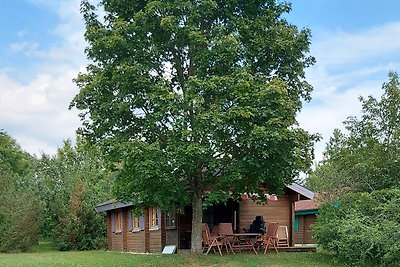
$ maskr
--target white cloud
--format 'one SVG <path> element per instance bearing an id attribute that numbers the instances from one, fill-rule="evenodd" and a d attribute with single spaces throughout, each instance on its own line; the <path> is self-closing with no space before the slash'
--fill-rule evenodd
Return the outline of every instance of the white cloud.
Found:
<path id="1" fill-rule="evenodd" d="M 10 48 L 11 51 L 16 53 L 19 52 L 23 52 L 27 55 L 29 56 L 35 54 L 36 54 L 37 51 L 39 47 L 39 44 L 36 42 L 31 42 L 25 41 L 21 42 L 11 43 Z"/>
<path id="2" fill-rule="evenodd" d="M 329 34 L 325 34 L 324 39 L 319 41 L 313 45 L 312 50 L 317 59 L 325 65 L 342 65 L 352 63 L 359 63 L 364 61 L 378 58 L 384 55 L 395 53 L 397 54 L 400 49 L 400 22 L 396 22 L 377 27 L 371 28 L 361 32 L 353 33 L 348 33 L 343 31 L 339 31 Z"/>
<path id="3" fill-rule="evenodd" d="M 21 38 L 26 36 L 28 33 L 28 32 L 24 30 L 20 30 L 22 31 L 19 31 L 16 33 L 17 37 Z"/>
<path id="4" fill-rule="evenodd" d="M 20 52 L 26 56 L 39 58 L 42 60 L 33 69 L 27 70 L 22 67 L 11 70 L 7 67 L 0 70 L 0 128 L 6 131 L 21 144 L 22 148 L 33 154 L 54 153 L 65 139 L 74 139 L 76 130 L 80 124 L 77 110 L 68 110 L 69 103 L 78 91 L 72 80 L 81 71 L 83 66 L 87 64 L 84 53 L 85 42 L 83 38 L 84 26 L 79 10 L 80 0 L 29 0 L 30 3 L 42 8 L 47 8 L 59 15 L 59 24 L 55 26 L 53 34 L 60 38 L 57 42 L 49 45 L 49 49 L 41 49 L 37 43 L 26 41 L 11 44 L 10 49 L 14 52 Z M 11 74 L 16 71 L 21 72 L 29 72 L 32 79 L 22 83 L 15 79 Z M 17 33 L 19 37 L 24 37 L 25 33 Z"/>
<path id="5" fill-rule="evenodd" d="M 323 39 L 316 40 L 312 46 L 312 53 L 317 59 L 317 64 L 307 71 L 307 76 L 310 83 L 314 86 L 313 99 L 310 103 L 305 104 L 301 113 L 298 117 L 301 126 L 313 133 L 322 133 L 323 140 L 315 146 L 316 161 L 321 161 L 324 148 L 335 128 L 344 129 L 343 122 L 350 116 L 359 116 L 361 111 L 361 105 L 358 99 L 359 96 L 373 95 L 377 97 L 381 95 L 381 84 L 387 81 L 387 75 L 390 70 L 399 70 L 400 62 L 400 23 L 393 23 L 355 33 L 337 32 L 326 34 Z"/>
<path id="6" fill-rule="evenodd" d="M 1 126 L 20 142 L 23 148 L 31 153 L 39 154 L 42 151 L 49 153 L 55 152 L 57 146 L 62 145 L 62 140 L 75 137 L 75 130 L 79 124 L 77 112 L 68 110 L 68 106 L 69 102 L 77 91 L 72 84 L 71 80 L 75 73 L 67 73 L 62 77 L 53 77 L 48 75 L 40 74 L 27 84 L 20 84 L 14 81 L 5 74 L 0 74 L 0 118 Z M 39 151 L 38 144 L 44 145 Z"/>

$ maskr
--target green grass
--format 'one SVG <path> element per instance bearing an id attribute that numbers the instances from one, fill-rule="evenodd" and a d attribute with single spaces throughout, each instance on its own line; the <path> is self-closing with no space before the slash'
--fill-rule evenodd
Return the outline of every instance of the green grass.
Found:
<path id="1" fill-rule="evenodd" d="M 266 255 L 256 255 L 248 253 L 242 253 L 234 255 L 201 255 L 195 256 L 187 254 L 183 255 L 138 254 L 97 251 L 71 252 L 63 252 L 55 251 L 49 242 L 41 243 L 32 253 L 18 253 L 8 254 L 0 253 L 0 267 L 9 267 L 28 267 L 67 266 L 97 267 L 146 266 L 227 266 L 231 267 L 244 266 L 248 267 L 257 266 L 286 267 L 292 266 L 299 267 L 320 267 L 341 266 L 337 262 L 333 262 L 331 256 L 319 252 L 303 253 L 286 253 L 282 252 L 277 254 L 272 252 Z"/>

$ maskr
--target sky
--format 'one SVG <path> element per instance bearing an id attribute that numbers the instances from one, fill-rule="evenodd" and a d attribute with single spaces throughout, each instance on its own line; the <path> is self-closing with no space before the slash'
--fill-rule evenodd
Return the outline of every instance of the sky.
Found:
<path id="1" fill-rule="evenodd" d="M 0 128 L 16 139 L 23 149 L 38 156 L 43 153 L 52 154 L 68 139 L 75 140 L 75 130 L 81 125 L 77 110 L 67 109 L 73 97 L 79 92 L 72 80 L 88 64 L 84 51 L 86 44 L 83 37 L 84 25 L 79 9 L 80 0 L 1 0 L 2 6 L 0 10 L 0 64 Z M 299 125 L 312 133 L 319 133 L 324 138 L 315 146 L 316 160 L 321 160 L 326 143 L 335 128 L 343 129 L 343 121 L 349 116 L 359 115 L 361 108 L 358 97 L 367 95 L 380 96 L 382 83 L 388 81 L 388 71 L 400 71 L 400 1 L 393 0 L 368 1 L 364 0 L 292 0 L 292 13 L 285 15 L 287 20 L 300 28 L 308 28 L 312 31 L 311 48 L 311 55 L 316 58 L 316 64 L 306 70 L 306 78 L 313 86 L 312 101 L 304 104 L 302 111 L 298 116 Z"/>

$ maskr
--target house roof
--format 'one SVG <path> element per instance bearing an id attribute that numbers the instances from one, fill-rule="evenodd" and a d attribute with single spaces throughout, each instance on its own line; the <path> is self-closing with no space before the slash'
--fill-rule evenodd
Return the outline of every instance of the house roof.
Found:
<path id="1" fill-rule="evenodd" d="M 98 212 L 102 212 L 121 208 L 126 207 L 133 206 L 133 204 L 129 202 L 122 202 L 114 200 L 110 200 L 108 201 L 103 203 L 96 206 L 95 209 Z M 298 184 L 294 183 L 290 184 L 292 185 L 287 185 L 286 187 L 297 193 L 306 197 L 306 198 L 313 199 L 315 193 L 302 186 Z"/>
<path id="2" fill-rule="evenodd" d="M 295 202 L 295 211 L 313 210 L 318 209 L 318 204 L 316 200 L 314 199 L 310 199 L 312 200 L 303 200 Z"/>
<path id="3" fill-rule="evenodd" d="M 95 208 L 96 212 L 103 212 L 105 211 L 117 209 L 125 207 L 131 206 L 134 204 L 127 202 L 128 203 L 122 202 L 121 202 L 114 200 L 110 200 L 108 201 L 103 203 L 96 206 Z"/>
<path id="4" fill-rule="evenodd" d="M 314 192 L 310 191 L 310 190 L 296 183 L 292 183 L 291 185 L 287 185 L 286 187 L 308 198 L 309 199 L 313 199 L 314 197 Z"/>

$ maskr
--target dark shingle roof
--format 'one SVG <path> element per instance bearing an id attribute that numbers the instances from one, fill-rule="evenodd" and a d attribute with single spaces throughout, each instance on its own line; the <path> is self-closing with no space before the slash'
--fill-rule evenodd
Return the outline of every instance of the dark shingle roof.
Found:
<path id="1" fill-rule="evenodd" d="M 314 197 L 314 192 L 313 192 L 306 188 L 296 183 L 292 183 L 291 185 L 287 185 L 287 189 L 288 188 L 308 198 L 309 199 L 313 199 Z"/>
<path id="2" fill-rule="evenodd" d="M 125 207 L 131 206 L 134 204 L 130 203 L 126 203 L 113 200 L 109 200 L 109 201 L 103 203 L 96 206 L 95 208 L 96 212 L 102 212 L 110 210 L 112 210 Z"/>

